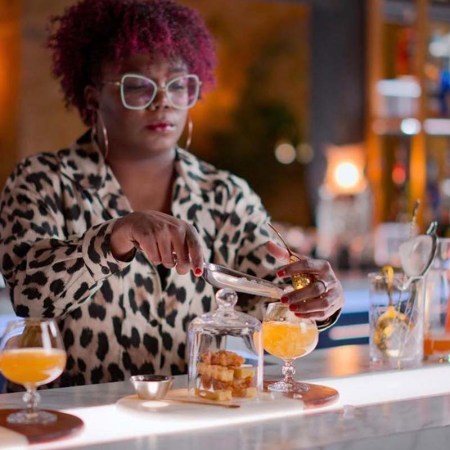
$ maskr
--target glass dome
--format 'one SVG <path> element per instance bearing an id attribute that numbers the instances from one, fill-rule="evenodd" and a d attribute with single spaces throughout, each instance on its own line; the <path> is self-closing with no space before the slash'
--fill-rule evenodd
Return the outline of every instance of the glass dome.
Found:
<path id="1" fill-rule="evenodd" d="M 189 389 L 190 395 L 197 396 L 211 400 L 222 401 L 256 398 L 263 387 L 263 350 L 262 345 L 261 322 L 252 316 L 239 312 L 234 309 L 238 299 L 236 292 L 228 288 L 217 291 L 216 297 L 218 308 L 215 312 L 205 314 L 193 320 L 190 325 L 188 335 L 189 357 Z"/>

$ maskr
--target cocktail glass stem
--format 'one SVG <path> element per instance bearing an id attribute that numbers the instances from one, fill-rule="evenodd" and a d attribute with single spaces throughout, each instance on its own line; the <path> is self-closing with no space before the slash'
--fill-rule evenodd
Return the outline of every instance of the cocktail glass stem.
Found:
<path id="1" fill-rule="evenodd" d="M 295 381 L 293 377 L 295 373 L 295 369 L 293 365 L 293 360 L 285 360 L 282 369 L 282 373 L 284 377 L 284 383 L 289 384 L 293 384 Z"/>
<path id="2" fill-rule="evenodd" d="M 295 369 L 293 365 L 293 360 L 285 360 L 282 369 L 283 379 L 277 382 L 268 385 L 268 390 L 275 392 L 279 392 L 295 394 L 298 396 L 303 392 L 309 390 L 309 386 L 307 384 L 294 380 Z"/>
<path id="3" fill-rule="evenodd" d="M 29 418 L 31 419 L 37 416 L 37 406 L 40 400 L 40 396 L 37 392 L 36 388 L 27 387 L 27 391 L 24 393 L 23 397 L 23 401 L 27 404 L 27 408 L 26 412 Z"/>
<path id="4" fill-rule="evenodd" d="M 285 360 L 282 369 L 282 373 L 284 377 L 283 382 L 288 388 L 289 391 L 293 392 L 297 392 L 306 391 L 309 389 L 307 385 L 294 379 L 294 375 L 296 371 L 293 365 L 293 360 Z"/>
<path id="5" fill-rule="evenodd" d="M 23 400 L 26 404 L 26 409 L 9 415 L 7 418 L 7 423 L 18 424 L 48 424 L 57 421 L 57 415 L 39 409 L 37 407 L 40 400 L 40 396 L 35 387 L 27 387 L 27 391 L 23 394 Z"/>

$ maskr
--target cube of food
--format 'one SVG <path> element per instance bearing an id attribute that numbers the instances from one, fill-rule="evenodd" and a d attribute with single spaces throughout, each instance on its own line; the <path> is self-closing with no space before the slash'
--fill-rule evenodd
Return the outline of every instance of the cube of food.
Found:
<path id="1" fill-rule="evenodd" d="M 225 367 L 218 365 L 211 365 L 204 363 L 200 362 L 197 367 L 198 373 L 207 377 L 212 378 L 216 380 L 227 382 L 232 382 L 234 374 L 233 369 L 229 369 Z"/>
<path id="2" fill-rule="evenodd" d="M 255 374 L 255 370 L 253 367 L 249 366 L 242 366 L 244 367 L 239 367 L 234 369 L 234 379 L 251 378 L 253 378 Z"/>
<path id="3" fill-rule="evenodd" d="M 212 391 L 206 390 L 196 389 L 195 392 L 196 395 L 202 398 L 215 401 L 228 401 L 232 400 L 232 393 L 231 389 L 229 390 L 216 390 Z"/>
<path id="4" fill-rule="evenodd" d="M 201 361 L 208 364 L 224 366 L 225 367 L 238 367 L 244 363 L 245 359 L 241 356 L 231 351 L 222 350 L 215 352 L 207 352 L 203 353 L 201 357 Z"/>
<path id="5" fill-rule="evenodd" d="M 204 352 L 200 357 L 200 361 L 197 365 L 197 371 L 200 377 L 200 385 L 195 392 L 196 395 L 211 400 L 230 400 L 233 398 L 252 398 L 256 396 L 258 390 L 253 386 L 255 375 L 255 368 L 251 366 L 242 366 L 245 360 L 242 356 L 230 351 L 221 350 L 216 352 Z"/>
<path id="6" fill-rule="evenodd" d="M 232 392 L 232 397 L 237 398 L 252 398 L 256 396 L 257 392 L 256 388 L 254 387 L 240 388 L 235 388 L 233 385 Z"/>

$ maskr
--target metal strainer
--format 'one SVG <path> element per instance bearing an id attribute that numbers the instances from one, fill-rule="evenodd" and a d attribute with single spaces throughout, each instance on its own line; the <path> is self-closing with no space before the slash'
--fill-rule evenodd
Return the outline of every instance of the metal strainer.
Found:
<path id="1" fill-rule="evenodd" d="M 436 234 L 437 222 L 432 222 L 426 233 L 427 234 L 416 236 L 402 243 L 399 247 L 399 255 L 403 271 L 408 277 L 403 289 L 407 289 L 410 283 L 415 280 L 418 280 L 425 276 L 430 268 L 437 251 L 437 236 Z"/>

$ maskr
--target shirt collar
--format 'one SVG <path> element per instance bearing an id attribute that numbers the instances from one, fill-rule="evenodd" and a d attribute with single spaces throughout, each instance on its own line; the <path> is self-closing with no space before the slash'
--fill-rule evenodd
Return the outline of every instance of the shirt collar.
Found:
<path id="1" fill-rule="evenodd" d="M 66 176 L 74 181 L 84 189 L 97 191 L 104 187 L 107 181 L 111 178 L 110 169 L 106 164 L 103 155 L 94 139 L 92 138 L 90 129 L 79 138 L 71 145 L 69 149 L 61 150 L 58 154 L 63 171 Z"/>
<path id="2" fill-rule="evenodd" d="M 177 179 L 175 183 L 175 188 L 178 186 L 198 195 L 202 195 L 204 189 L 203 188 L 204 183 L 208 183 L 203 172 L 200 167 L 200 161 L 195 156 L 183 149 L 177 147 L 176 154 L 176 165 Z"/>
<path id="3" fill-rule="evenodd" d="M 115 180 L 114 176 L 90 130 L 89 130 L 79 138 L 67 149 L 59 152 L 61 164 L 64 168 L 64 172 L 66 176 L 73 180 L 85 190 L 101 191 L 111 181 Z M 178 190 L 194 194 L 201 196 L 204 190 L 209 190 L 207 173 L 202 165 L 203 163 L 192 154 L 180 148 L 176 148 L 176 155 L 175 168 L 177 175 L 174 186 L 174 196 L 179 197 L 176 194 Z"/>

